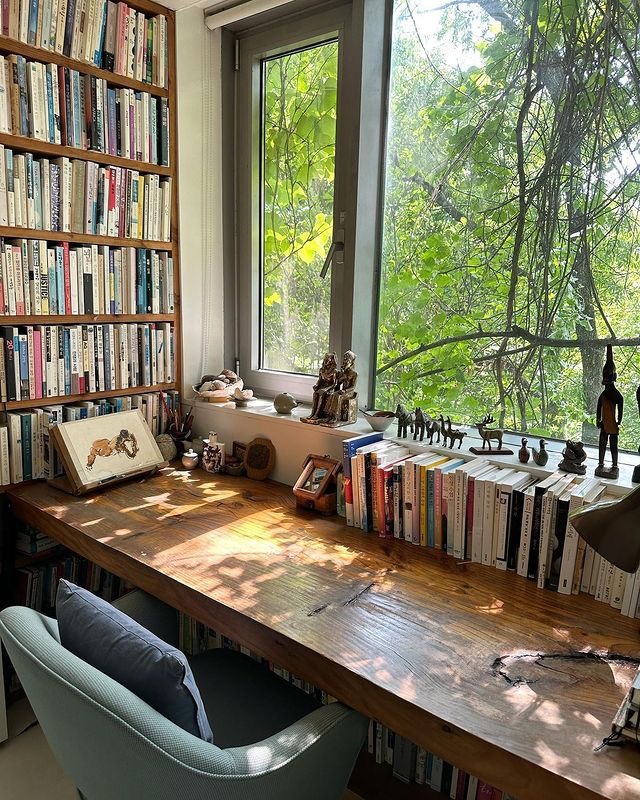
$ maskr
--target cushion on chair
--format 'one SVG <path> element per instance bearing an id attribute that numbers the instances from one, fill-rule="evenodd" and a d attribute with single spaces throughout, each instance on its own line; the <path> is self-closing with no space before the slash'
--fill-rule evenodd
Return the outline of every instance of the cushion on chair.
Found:
<path id="1" fill-rule="evenodd" d="M 75 655 L 111 677 L 137 695 L 160 713 L 180 727 L 208 742 L 213 742 L 213 734 L 191 669 L 184 654 L 162 640 L 101 598 L 61 578 L 58 585 L 56 608 L 61 644 Z"/>

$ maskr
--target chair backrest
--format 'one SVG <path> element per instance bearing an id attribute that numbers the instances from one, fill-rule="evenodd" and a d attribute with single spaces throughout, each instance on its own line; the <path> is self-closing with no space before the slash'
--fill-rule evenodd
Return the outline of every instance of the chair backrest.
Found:
<path id="1" fill-rule="evenodd" d="M 260 742 L 223 750 L 182 730 L 121 685 L 72 654 L 60 644 L 56 621 L 25 607 L 10 607 L 0 612 L 0 635 L 45 735 L 60 765 L 75 783 L 85 800 L 173 800 L 177 797 L 198 800 L 340 800 L 368 727 L 365 717 L 337 702 L 317 709 L 284 730 Z"/>
<path id="2" fill-rule="evenodd" d="M 172 723 L 131 692 L 62 647 L 59 641 L 56 621 L 27 608 L 11 607 L 0 612 L 0 635 L 46 737 L 58 761 L 88 800 L 111 800 L 115 798 L 204 797 L 226 796 L 212 791 L 212 782 L 238 779 L 233 759 L 227 752 L 193 736 Z"/>

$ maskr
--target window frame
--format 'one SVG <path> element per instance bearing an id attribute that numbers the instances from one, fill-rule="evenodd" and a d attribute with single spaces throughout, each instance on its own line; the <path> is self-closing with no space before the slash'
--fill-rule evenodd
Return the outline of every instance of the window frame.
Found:
<path id="1" fill-rule="evenodd" d="M 256 393 L 265 397 L 289 390 L 298 400 L 310 401 L 317 377 L 260 369 L 261 279 L 260 250 L 261 188 L 261 60 L 327 40 L 335 33 L 340 43 L 335 183 L 334 188 L 334 240 L 339 230 L 344 232 L 343 264 L 334 261 L 330 270 L 331 292 L 329 347 L 339 358 L 349 348 L 357 354 L 359 405 L 368 408 L 375 380 L 376 331 L 379 286 L 385 137 L 391 41 L 392 0 L 355 0 L 308 11 L 284 14 L 276 20 L 235 33 L 235 49 L 228 46 L 233 39 L 227 38 L 227 50 L 235 50 L 233 60 L 228 57 L 223 62 L 223 86 L 234 80 L 234 90 L 223 95 L 227 134 L 223 139 L 223 154 L 228 166 L 230 158 L 235 171 L 227 181 L 225 195 L 229 197 L 229 184 L 233 186 L 234 216 L 225 226 L 225 242 L 233 241 L 233 247 L 225 245 L 226 285 L 232 287 L 235 301 L 233 342 L 226 336 L 225 355 Z M 228 134 L 230 119 L 234 135 Z M 249 237 L 239 232 L 249 229 Z"/>

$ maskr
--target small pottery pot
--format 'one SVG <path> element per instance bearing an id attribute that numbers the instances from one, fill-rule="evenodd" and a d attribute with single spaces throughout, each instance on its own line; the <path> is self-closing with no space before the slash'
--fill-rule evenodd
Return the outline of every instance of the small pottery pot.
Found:
<path id="1" fill-rule="evenodd" d="M 185 468 L 189 470 L 194 469 L 198 464 L 198 454 L 191 449 L 182 454 L 182 463 Z"/>
<path id="2" fill-rule="evenodd" d="M 286 392 L 276 395 L 273 402 L 275 410 L 279 414 L 291 414 L 292 409 L 298 406 L 298 403 L 292 395 Z"/>

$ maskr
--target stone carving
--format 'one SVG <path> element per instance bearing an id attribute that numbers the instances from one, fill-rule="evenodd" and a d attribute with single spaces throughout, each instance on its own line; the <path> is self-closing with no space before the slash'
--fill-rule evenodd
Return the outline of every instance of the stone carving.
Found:
<path id="1" fill-rule="evenodd" d="M 310 416 L 302 419 L 303 422 L 331 427 L 337 427 L 354 423 L 357 417 L 357 393 L 355 389 L 357 381 L 357 373 L 354 367 L 356 356 L 351 350 L 344 353 L 339 370 L 334 353 L 326 354 L 320 369 L 318 380 L 314 387 L 312 410 Z"/>

